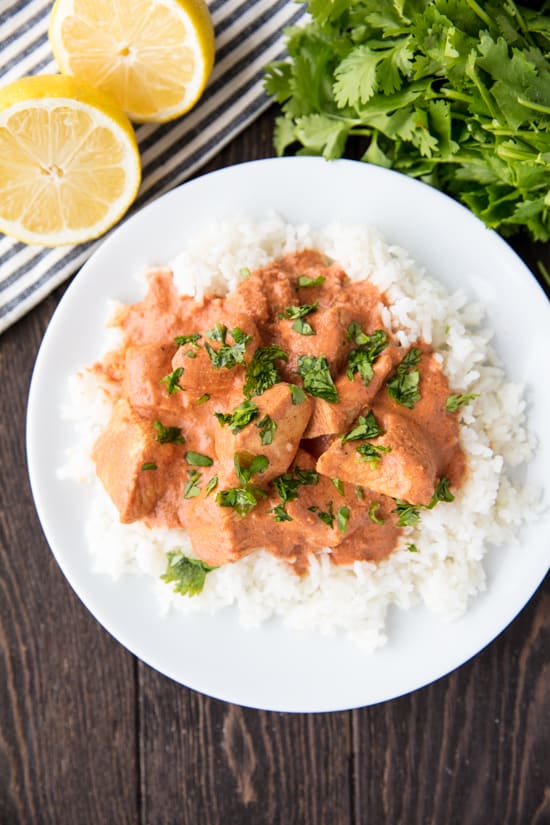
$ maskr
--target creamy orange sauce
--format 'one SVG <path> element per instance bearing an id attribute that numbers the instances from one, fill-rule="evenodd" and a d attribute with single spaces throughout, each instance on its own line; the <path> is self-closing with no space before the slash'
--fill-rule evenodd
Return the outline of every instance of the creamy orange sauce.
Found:
<path id="1" fill-rule="evenodd" d="M 122 309 L 112 323 L 124 332 L 124 345 L 94 366 L 115 400 L 112 419 L 94 446 L 93 456 L 99 478 L 119 510 L 121 521 L 186 528 L 197 556 L 213 566 L 231 562 L 260 547 L 287 561 L 298 574 L 307 570 L 309 555 L 329 546 L 334 564 L 383 559 L 395 548 L 400 534 L 396 500 L 428 506 L 442 477 L 456 491 L 466 471 L 459 439 L 457 416 L 444 408 L 451 390 L 434 354 L 419 341 L 419 397 L 410 410 L 389 395 L 388 384 L 406 354 L 387 331 L 384 348 L 372 359 L 370 377 L 348 373 L 353 351 L 364 349 L 364 338 L 384 329 L 380 314 L 386 298 L 369 282 L 351 282 L 342 269 L 311 249 L 278 259 L 255 271 L 227 296 L 206 297 L 202 302 L 178 295 L 169 269 L 150 272 L 147 296 L 140 302 Z M 300 358 L 326 359 L 336 397 L 323 397 L 299 375 Z M 271 358 L 268 383 L 247 393 L 252 366 L 273 345 L 287 357 Z M 371 412 L 381 431 L 369 439 L 343 440 Z M 255 413 L 241 429 L 226 420 L 246 400 Z M 234 348 L 240 336 L 245 341 L 233 362 L 219 364 L 221 347 Z M 379 448 L 375 460 L 368 460 L 356 449 L 366 443 Z M 301 317 L 310 327 L 307 335 L 292 316 L 306 305 L 312 308 Z M 244 493 L 249 511 L 242 511 L 229 500 Z M 246 472 L 256 456 L 265 457 L 252 476 Z M 302 286 L 304 277 L 320 283 Z"/>

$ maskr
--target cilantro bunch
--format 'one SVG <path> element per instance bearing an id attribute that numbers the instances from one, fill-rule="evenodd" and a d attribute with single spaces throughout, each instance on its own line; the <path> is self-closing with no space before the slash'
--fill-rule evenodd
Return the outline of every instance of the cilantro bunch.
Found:
<path id="1" fill-rule="evenodd" d="M 494 3 L 478 0 L 311 0 L 308 5 L 311 19 L 304 25 L 287 31 L 288 60 L 268 65 L 265 80 L 266 90 L 282 105 L 283 115 L 276 122 L 275 147 L 278 155 L 299 145 L 301 154 L 316 154 L 331 159 L 359 151 L 362 160 L 395 169 L 434 185 L 462 201 L 489 226 L 506 235 L 525 227 L 536 241 L 550 240 L 550 66 L 548 60 L 550 41 L 550 3 L 546 0 L 537 12 L 509 0 Z"/>

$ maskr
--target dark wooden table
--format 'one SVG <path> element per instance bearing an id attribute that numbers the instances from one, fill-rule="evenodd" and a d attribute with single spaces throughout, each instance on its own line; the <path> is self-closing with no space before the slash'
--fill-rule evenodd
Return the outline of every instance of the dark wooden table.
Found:
<path id="1" fill-rule="evenodd" d="M 34 359 L 50 317 L 64 291 L 62 287 L 4 334 L 0 343 L 1 390 L 2 484 L 0 567 L 0 824 L 103 825 L 178 823 L 184 825 L 417 825 L 517 825 L 550 823 L 550 796 L 545 788 L 550 762 L 548 739 L 550 711 L 548 682 L 549 588 L 544 585 L 507 630 L 483 652 L 446 678 L 403 698 L 369 708 L 322 715 L 293 715 L 244 709 L 202 696 L 173 682 L 138 661 L 107 634 L 81 604 L 58 569 L 37 521 L 27 479 L 25 448 L 26 399 Z M 273 154 L 271 141 L 273 114 L 268 112 L 220 154 L 207 170 Z M 518 239 L 513 245 L 532 269 L 543 259 L 550 270 L 549 247 Z M 541 353 L 541 368 L 549 353 Z"/>

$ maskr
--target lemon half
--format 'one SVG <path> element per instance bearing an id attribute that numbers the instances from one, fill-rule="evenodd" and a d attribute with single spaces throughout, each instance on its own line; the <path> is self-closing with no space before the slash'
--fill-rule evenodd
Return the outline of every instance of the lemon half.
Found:
<path id="1" fill-rule="evenodd" d="M 202 94 L 214 62 L 214 32 L 208 8 L 204 0 L 56 0 L 51 14 L 49 32 L 50 44 L 60 71 L 83 79 L 109 94 L 135 122 L 163 122 L 176 118 L 190 109 Z"/>
<path id="2" fill-rule="evenodd" d="M 117 222 L 135 198 L 141 178 L 139 153 L 132 127 L 128 119 L 105 94 L 73 78 L 54 74 L 23 78 L 0 89 L 0 231 L 25 242 L 53 246 L 86 241 L 101 235 Z"/>

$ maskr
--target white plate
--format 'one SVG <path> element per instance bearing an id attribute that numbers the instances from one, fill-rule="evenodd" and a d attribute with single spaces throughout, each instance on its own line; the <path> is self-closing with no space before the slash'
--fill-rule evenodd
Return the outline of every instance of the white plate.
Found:
<path id="1" fill-rule="evenodd" d="M 158 616 L 156 598 L 149 580 L 126 576 L 117 582 L 93 573 L 82 530 L 87 510 L 86 490 L 56 478 L 55 469 L 62 464 L 70 428 L 61 420 L 60 409 L 68 375 L 99 357 L 107 299 L 138 300 L 135 273 L 145 267 L 167 263 L 201 224 L 239 213 L 258 219 L 273 209 L 287 220 L 320 226 L 334 220 L 359 221 L 378 226 L 387 239 L 409 250 L 417 262 L 451 289 L 460 286 L 485 304 L 490 321 L 497 332 L 497 347 L 511 377 L 528 384 L 529 424 L 540 441 L 536 457 L 527 470 L 527 481 L 544 487 L 545 467 L 550 467 L 550 392 L 545 365 L 550 351 L 550 308 L 544 294 L 524 264 L 500 237 L 485 228 L 470 212 L 436 190 L 392 171 L 352 161 L 327 162 L 316 158 L 268 159 L 224 169 L 189 182 L 148 206 L 113 232 L 85 265 L 63 297 L 47 331 L 36 364 L 29 398 L 27 440 L 30 477 L 36 505 L 46 537 L 65 576 L 89 610 L 117 640 L 152 667 L 181 683 L 209 695 L 251 707 L 283 711 L 329 711 L 369 705 L 407 693 L 442 676 L 472 657 L 506 627 L 535 591 L 548 569 L 549 514 L 522 531 L 520 546 L 502 548 L 487 555 L 488 586 L 461 620 L 449 624 L 420 609 L 390 614 L 388 646 L 368 656 L 341 638 L 291 632 L 275 621 L 255 630 L 242 629 L 232 608 L 216 616 Z"/>

